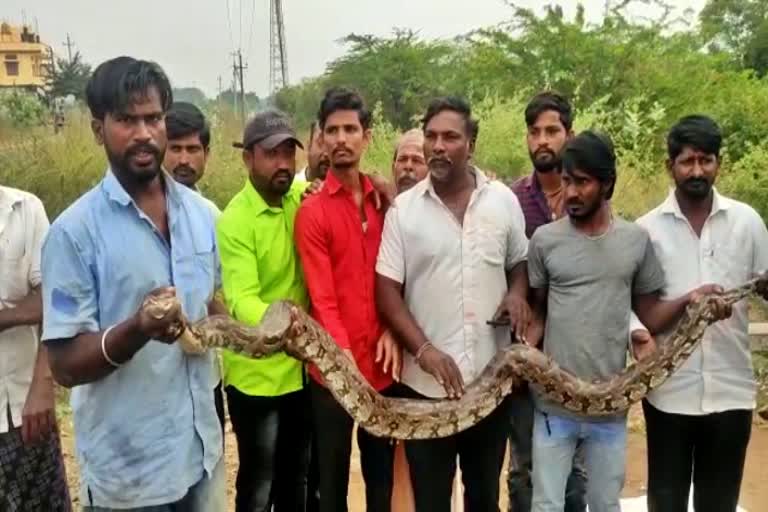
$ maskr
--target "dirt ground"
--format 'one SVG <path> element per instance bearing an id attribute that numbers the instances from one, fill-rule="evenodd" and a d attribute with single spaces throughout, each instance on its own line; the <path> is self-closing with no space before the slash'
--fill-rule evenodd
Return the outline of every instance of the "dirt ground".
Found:
<path id="1" fill-rule="evenodd" d="M 756 419 L 748 449 L 745 471 L 741 492 L 740 505 L 749 512 L 762 512 L 768 510 L 768 442 L 768 425 Z M 644 495 L 647 473 L 645 443 L 641 414 L 635 409 L 630 416 L 630 434 L 628 444 L 626 480 L 623 497 L 634 497 Z M 62 441 L 70 487 L 74 501 L 77 505 L 78 467 L 73 454 L 74 449 L 71 422 L 69 416 L 61 415 Z M 353 454 L 350 488 L 349 504 L 350 512 L 364 512 L 364 490 L 356 450 Z M 226 442 L 229 512 L 234 512 L 234 483 L 237 467 L 236 441 L 228 423 L 227 425 Z M 507 498 L 505 486 L 502 484 L 501 510 L 506 511 Z"/>

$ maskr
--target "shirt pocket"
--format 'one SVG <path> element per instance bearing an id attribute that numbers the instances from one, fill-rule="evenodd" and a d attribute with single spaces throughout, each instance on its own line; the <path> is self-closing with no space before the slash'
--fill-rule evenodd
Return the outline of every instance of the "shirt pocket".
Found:
<path id="1" fill-rule="evenodd" d="M 216 255 L 212 240 L 201 243 L 197 239 L 195 245 L 177 260 L 175 284 L 178 288 L 192 292 L 195 301 L 200 300 L 209 301 L 213 296 L 215 283 Z"/>
<path id="2" fill-rule="evenodd" d="M 506 233 L 504 227 L 491 223 L 485 223 L 479 226 L 476 237 L 477 241 L 477 248 L 480 258 L 485 264 L 496 267 L 504 265 L 506 253 Z"/>
<path id="3" fill-rule="evenodd" d="M 751 245 L 747 244 L 739 244 L 731 242 L 723 242 L 713 244 L 707 249 L 705 249 L 704 257 L 708 264 L 714 282 L 726 288 L 740 285 L 745 281 L 751 278 L 753 254 L 753 249 Z"/>
<path id="4" fill-rule="evenodd" d="M 29 291 L 29 263 L 25 253 L 25 247 L 23 241 L 14 241 L 7 237 L 0 237 L 0 299 L 4 301 L 17 301 L 25 297 Z"/>

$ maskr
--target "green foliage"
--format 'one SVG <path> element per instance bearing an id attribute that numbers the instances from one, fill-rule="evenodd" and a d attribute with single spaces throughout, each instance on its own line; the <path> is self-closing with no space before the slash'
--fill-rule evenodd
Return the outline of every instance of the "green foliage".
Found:
<path id="1" fill-rule="evenodd" d="M 9 125 L 13 128 L 29 127 L 38 125 L 44 122 L 47 112 L 46 108 L 39 97 L 31 93 L 19 90 L 11 89 L 13 90 L 0 91 L 0 122 Z"/>
<path id="2" fill-rule="evenodd" d="M 86 86 L 91 74 L 91 67 L 82 61 L 81 55 L 77 51 L 71 61 L 63 59 L 56 59 L 56 64 L 52 67 L 48 84 L 49 88 L 48 96 L 53 98 L 71 95 L 80 100 L 84 99 Z"/>
<path id="3" fill-rule="evenodd" d="M 173 97 L 174 101 L 189 102 L 201 108 L 207 105 L 208 100 L 204 92 L 198 88 L 194 87 L 182 87 L 180 88 L 173 88 Z"/>
<path id="4" fill-rule="evenodd" d="M 760 75 L 764 75 L 768 70 L 768 3 L 764 0 L 709 0 L 700 16 L 702 28 L 702 33 L 708 42 L 711 50 L 730 52 L 738 63 L 744 67 L 753 69 Z"/>
<path id="5" fill-rule="evenodd" d="M 734 196 L 754 207 L 763 219 L 768 219 L 768 173 L 766 173 L 765 165 L 768 160 L 768 141 L 758 145 L 749 145 L 743 157 L 726 170 L 720 181 L 719 189 L 727 194 Z"/>
<path id="6" fill-rule="evenodd" d="M 590 24 L 582 7 L 571 20 L 557 7 L 547 7 L 541 15 L 511 5 L 510 20 L 451 39 L 426 42 L 411 31 L 396 30 L 390 38 L 353 34 L 341 40 L 349 51 L 328 66 L 324 74 L 280 90 L 270 101 L 293 116 L 294 123 L 303 135 L 315 116 L 324 91 L 333 84 L 356 87 L 368 101 L 374 113 L 373 136 L 362 165 L 365 170 L 389 176 L 393 150 L 399 133 L 415 126 L 432 96 L 447 93 L 463 95 L 471 101 L 480 129 L 474 159 L 478 166 L 508 180 L 531 171 L 525 137 L 524 109 L 530 97 L 541 89 L 555 88 L 569 96 L 575 108 L 575 130 L 598 129 L 611 135 L 620 164 L 614 204 L 622 215 L 632 219 L 659 203 L 668 191 L 669 180 L 664 169 L 666 132 L 683 115 L 700 112 L 716 118 L 725 135 L 720 190 L 754 206 L 765 217 L 768 213 L 768 186 L 762 166 L 768 156 L 768 80 L 743 67 L 740 52 L 759 36 L 765 3 L 754 0 L 713 0 L 701 15 L 701 30 L 677 26 L 660 0 L 624 0 L 606 3 L 607 15 L 598 23 Z M 42 134 L 40 129 L 6 131 L 0 118 L 0 183 L 27 188 L 41 196 L 53 216 L 102 176 L 105 164 L 102 150 L 93 144 L 86 115 L 73 118 L 59 135 Z M 212 153 L 201 189 L 223 207 L 243 184 L 245 173 L 239 152 L 230 145 L 241 137 L 239 110 L 233 110 L 233 91 L 225 91 L 220 97 L 202 106 L 212 125 Z M 16 105 L 30 100 L 0 98 L 0 116 L 6 123 L 35 124 L 40 108 Z M 660 5 L 663 14 L 651 21 L 635 22 L 623 13 L 634 2 Z M 249 93 L 248 112 L 264 108 L 264 101 Z M 713 15 L 715 5 L 728 15 Z"/>

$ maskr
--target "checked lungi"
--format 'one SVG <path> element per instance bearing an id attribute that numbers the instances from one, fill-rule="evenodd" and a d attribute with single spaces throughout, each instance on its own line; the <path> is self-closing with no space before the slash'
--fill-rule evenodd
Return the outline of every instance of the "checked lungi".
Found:
<path id="1" fill-rule="evenodd" d="M 20 428 L 12 428 L 9 432 L 0 434 L 0 511 L 7 512 L 71 512 L 71 505 L 58 432 L 52 433 L 44 439 L 36 443 L 28 445 L 23 444 Z"/>

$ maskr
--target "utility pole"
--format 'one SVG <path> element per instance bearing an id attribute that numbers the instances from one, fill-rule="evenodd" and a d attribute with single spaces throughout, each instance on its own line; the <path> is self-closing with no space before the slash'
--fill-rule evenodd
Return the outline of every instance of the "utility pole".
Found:
<path id="1" fill-rule="evenodd" d="M 241 118 L 243 126 L 245 126 L 245 99 L 244 86 L 243 71 L 244 67 L 242 61 L 242 54 L 241 50 L 238 50 L 239 68 L 239 75 L 240 91 L 241 101 L 240 105 L 241 113 Z"/>
<path id="2" fill-rule="evenodd" d="M 238 96 L 237 91 L 238 75 L 237 62 L 235 58 L 237 54 L 234 52 L 232 53 L 233 61 L 233 70 L 231 90 L 232 94 L 233 102 L 233 111 L 236 112 L 237 110 L 237 98 Z"/>
<path id="3" fill-rule="evenodd" d="M 67 33 L 67 38 L 66 43 L 62 43 L 67 47 L 68 51 L 68 61 L 71 65 L 72 61 L 72 48 L 74 45 L 70 38 L 70 34 L 68 33 Z"/>
<path id="4" fill-rule="evenodd" d="M 233 94 L 233 98 L 234 110 L 237 111 L 237 96 L 240 95 L 240 112 L 241 122 L 244 127 L 245 123 L 245 102 L 244 83 L 243 70 L 248 66 L 244 66 L 242 62 L 242 53 L 239 48 L 237 51 L 232 53 L 233 59 L 233 86 L 232 90 Z"/>

